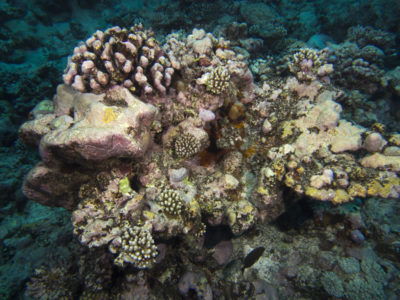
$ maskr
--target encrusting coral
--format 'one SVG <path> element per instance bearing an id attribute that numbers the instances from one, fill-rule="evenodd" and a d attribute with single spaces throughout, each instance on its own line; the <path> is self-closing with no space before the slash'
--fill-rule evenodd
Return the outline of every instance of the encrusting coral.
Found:
<path id="1" fill-rule="evenodd" d="M 344 93 L 331 85 L 329 78 L 334 68 L 325 61 L 325 51 L 302 49 L 289 58 L 288 66 L 293 75 L 286 78 L 272 76 L 256 87 L 244 57 L 230 48 L 228 41 L 196 28 L 189 36 L 177 33 L 168 36 L 164 45 L 159 45 L 150 32 L 137 25 L 129 30 L 117 28 L 95 33 L 85 44 L 76 49 L 64 77 L 66 84 L 59 86 L 51 108 L 36 111 L 33 118 L 20 128 L 20 137 L 26 144 L 39 147 L 42 160 L 27 176 L 23 188 L 25 195 L 45 205 L 62 206 L 73 211 L 72 220 L 75 234 L 81 243 L 91 248 L 108 248 L 116 265 L 123 267 L 131 265 L 138 269 L 151 268 L 154 264 L 163 263 L 165 242 L 179 236 L 179 246 L 174 249 L 176 255 L 187 250 L 197 258 L 208 226 L 226 225 L 238 237 L 259 222 L 273 220 L 285 211 L 284 188 L 292 189 L 294 200 L 304 196 L 338 205 L 360 197 L 375 196 L 399 198 L 400 194 L 400 171 L 398 134 L 361 127 L 342 119 L 342 106 L 337 102 Z"/>

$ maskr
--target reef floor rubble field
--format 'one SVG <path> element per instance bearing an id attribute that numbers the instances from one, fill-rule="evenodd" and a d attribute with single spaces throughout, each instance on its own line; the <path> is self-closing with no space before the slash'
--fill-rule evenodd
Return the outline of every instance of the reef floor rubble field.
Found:
<path id="1" fill-rule="evenodd" d="M 0 61 L 6 69 L 16 65 L 14 72 L 4 76 L 7 85 L 1 88 L 1 154 L 0 237 L 0 299 L 202 299 L 398 299 L 400 292 L 400 86 L 399 27 L 387 25 L 378 15 L 373 21 L 342 24 L 334 31 L 328 20 L 323 26 L 316 15 L 327 13 L 322 7 L 286 1 L 269 2 L 233 1 L 226 3 L 202 1 L 178 1 L 128 4 L 120 3 L 114 8 L 106 8 L 108 1 L 102 1 L 104 30 L 100 30 L 85 2 L 42 4 L 37 0 L 36 7 L 26 3 L 28 22 L 22 20 L 23 13 L 13 1 L 0 5 L 3 28 L 0 32 L 0 52 L 9 55 Z M 51 56 L 47 40 L 28 49 L 18 46 L 16 32 L 22 28 L 43 32 L 55 19 L 61 24 L 52 31 L 55 50 Z M 81 30 L 62 13 L 49 18 L 45 12 L 62 9 L 87 21 L 87 26 Z M 58 43 L 66 23 L 76 36 L 66 35 L 69 52 Z M 220 13 L 231 3 L 232 14 L 224 13 L 218 23 L 207 4 Z M 68 58 L 62 77 L 49 79 L 49 74 L 59 74 L 61 57 Z M 18 80 L 15 75 L 30 64 L 35 71 Z M 372 1 L 371 6 L 394 21 L 379 1 Z M 192 14 L 193 21 L 175 29 L 185 13 Z M 347 1 L 353 9 L 368 9 L 362 2 Z M 301 12 L 297 18 L 288 16 L 297 6 Z M 340 16 L 332 11 L 328 14 L 339 24 Z M 25 94 L 21 92 L 23 82 L 27 83 Z M 193 8 L 198 8 L 198 17 L 193 16 Z M 108 27 L 109 22 L 125 25 Z M 118 10 L 120 18 L 111 16 Z M 294 30 L 301 23 L 305 28 Z"/>

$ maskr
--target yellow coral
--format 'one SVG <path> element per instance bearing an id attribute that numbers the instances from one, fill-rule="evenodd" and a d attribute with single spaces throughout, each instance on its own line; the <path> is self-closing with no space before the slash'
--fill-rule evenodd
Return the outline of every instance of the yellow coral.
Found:
<path id="1" fill-rule="evenodd" d="M 272 168 L 273 168 L 275 172 L 274 172 L 276 177 L 280 180 L 282 179 L 285 173 L 285 164 L 283 160 L 281 159 L 274 161 Z"/>
<path id="2" fill-rule="evenodd" d="M 367 172 L 365 168 L 363 168 L 360 166 L 356 166 L 351 170 L 350 174 L 350 177 L 353 179 L 363 179 L 367 176 Z"/>
<path id="3" fill-rule="evenodd" d="M 356 197 L 366 197 L 367 190 L 366 187 L 362 186 L 361 184 L 355 183 L 351 183 L 347 190 L 347 191 L 351 198 L 352 199 Z"/>
<path id="4" fill-rule="evenodd" d="M 227 212 L 228 222 L 229 226 L 233 227 L 232 226 L 236 223 L 236 212 L 235 214 L 234 210 L 230 209 Z"/>
<path id="5" fill-rule="evenodd" d="M 332 201 L 335 204 L 339 204 L 347 202 L 350 200 L 350 196 L 349 195 L 346 191 L 347 190 L 342 189 L 338 189 L 335 191 L 335 195 Z"/>
<path id="6" fill-rule="evenodd" d="M 389 139 L 388 141 L 392 144 L 396 146 L 400 146 L 400 134 L 393 134 Z"/>
<path id="7" fill-rule="evenodd" d="M 400 186 L 400 178 L 395 177 L 391 177 L 381 182 L 377 179 L 374 179 L 367 183 L 367 192 L 368 196 L 379 196 L 385 198 L 389 197 L 393 190 L 394 186 Z"/>
<path id="8" fill-rule="evenodd" d="M 118 113 L 114 111 L 114 109 L 110 107 L 107 107 L 104 111 L 103 120 L 101 120 L 105 123 L 109 123 L 116 119 L 118 115 Z"/>
<path id="9" fill-rule="evenodd" d="M 196 217 L 194 216 L 200 215 L 200 206 L 198 202 L 194 200 L 192 200 L 189 204 L 189 215 L 192 217 Z"/>
<path id="10" fill-rule="evenodd" d="M 254 207 L 250 204 L 247 205 L 243 208 L 242 213 L 247 215 L 248 214 L 252 213 L 254 209 Z"/>
<path id="11" fill-rule="evenodd" d="M 129 178 L 127 176 L 119 181 L 119 190 L 122 195 L 127 196 L 131 194 L 132 192 L 132 190 L 130 186 Z"/>
<path id="12" fill-rule="evenodd" d="M 295 125 L 293 121 L 285 121 L 282 128 L 283 129 L 282 133 L 281 138 L 284 139 L 294 134 L 294 131 Z"/>
<path id="13" fill-rule="evenodd" d="M 145 210 L 144 212 L 143 210 L 143 215 L 146 219 L 151 220 L 153 220 L 155 216 L 155 213 L 151 212 L 152 211 Z"/>
<path id="14" fill-rule="evenodd" d="M 301 166 L 297 168 L 296 171 L 298 174 L 303 174 L 305 171 L 304 167 Z"/>
<path id="15" fill-rule="evenodd" d="M 386 128 L 384 124 L 380 123 L 374 123 L 373 125 L 372 123 L 371 130 L 377 132 L 378 132 L 382 134 L 384 133 Z"/>
<path id="16" fill-rule="evenodd" d="M 296 182 L 292 175 L 293 174 L 287 174 L 285 177 L 285 182 L 286 186 L 290 187 L 294 187 Z"/>
<path id="17" fill-rule="evenodd" d="M 315 199 L 324 201 L 331 198 L 335 195 L 335 191 L 334 191 L 331 189 L 328 190 L 324 189 L 319 189 L 309 186 L 307 186 L 305 190 L 305 194 L 310 197 Z"/>
<path id="18" fill-rule="evenodd" d="M 313 187 L 308 187 L 310 186 L 306 187 L 305 194 L 310 197 L 313 198 L 320 200 L 322 200 L 321 195 L 321 191 Z"/>
<path id="19" fill-rule="evenodd" d="M 257 191 L 259 193 L 257 194 L 264 195 L 269 195 L 269 193 L 268 189 L 264 188 L 265 187 L 260 186 Z"/>

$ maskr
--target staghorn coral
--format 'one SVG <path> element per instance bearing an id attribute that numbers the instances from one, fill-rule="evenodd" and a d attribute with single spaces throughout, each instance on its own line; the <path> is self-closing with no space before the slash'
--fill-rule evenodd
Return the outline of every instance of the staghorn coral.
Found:
<path id="1" fill-rule="evenodd" d="M 107 29 L 105 32 L 97 31 L 84 43 L 75 48 L 72 56 L 63 76 L 64 82 L 80 92 L 92 92 L 96 94 L 102 93 L 111 87 L 117 85 L 123 86 L 127 88 L 136 95 L 160 93 L 165 96 L 167 88 L 171 85 L 171 77 L 175 72 L 167 58 L 163 56 L 163 52 L 159 44 L 155 39 L 152 32 L 148 30 L 143 30 L 142 25 L 135 25 L 129 29 L 117 27 Z"/>

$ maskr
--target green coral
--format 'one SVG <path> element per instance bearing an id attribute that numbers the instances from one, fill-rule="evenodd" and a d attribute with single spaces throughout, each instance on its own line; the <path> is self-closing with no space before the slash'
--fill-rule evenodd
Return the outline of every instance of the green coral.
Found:
<path id="1" fill-rule="evenodd" d="M 131 190 L 130 183 L 128 177 L 125 177 L 119 181 L 119 190 L 122 195 L 127 196 L 131 194 L 132 192 L 132 188 Z"/>

